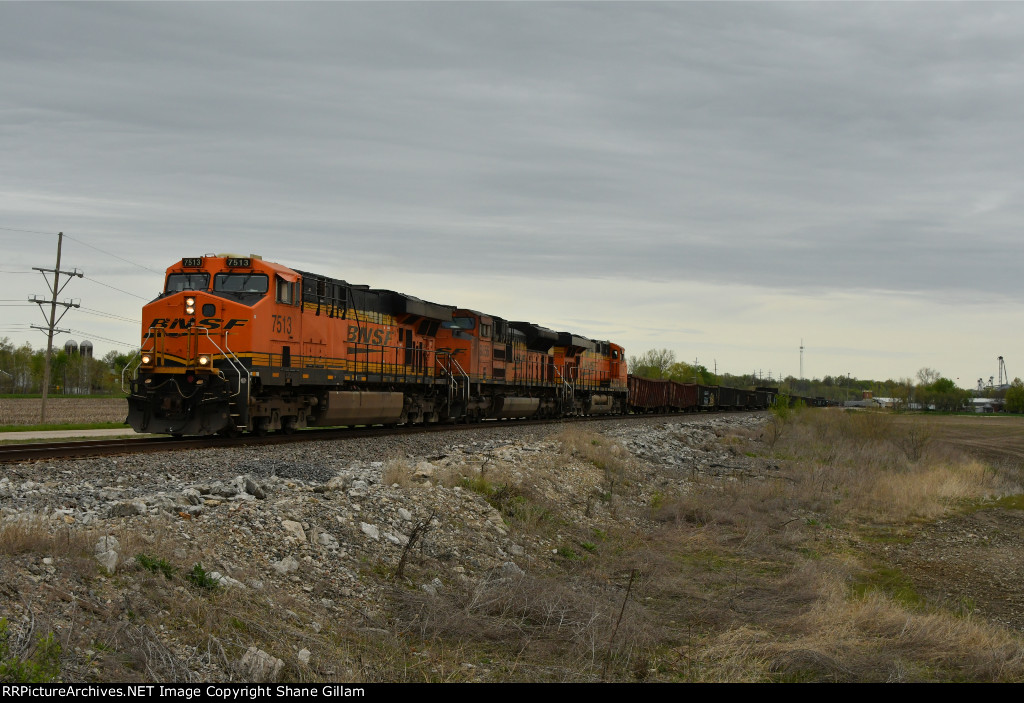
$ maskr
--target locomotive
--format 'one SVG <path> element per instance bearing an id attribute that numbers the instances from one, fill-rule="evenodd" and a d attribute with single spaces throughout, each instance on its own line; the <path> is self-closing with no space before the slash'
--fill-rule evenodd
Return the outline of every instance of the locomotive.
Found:
<path id="1" fill-rule="evenodd" d="M 167 269 L 162 292 L 143 308 L 141 350 L 129 368 L 128 422 L 137 432 L 188 435 L 288 432 L 304 427 L 482 421 L 492 419 L 627 413 L 630 405 L 624 349 L 616 344 L 479 312 L 286 267 L 255 256 L 206 255 L 184 258 Z"/>

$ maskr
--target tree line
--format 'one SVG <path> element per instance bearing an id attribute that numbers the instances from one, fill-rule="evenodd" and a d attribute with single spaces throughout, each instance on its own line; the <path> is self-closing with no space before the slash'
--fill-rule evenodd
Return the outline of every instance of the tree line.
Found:
<path id="1" fill-rule="evenodd" d="M 62 395 L 121 394 L 121 372 L 131 357 L 113 350 L 99 359 L 75 353 L 70 354 L 62 349 L 52 353 L 49 394 Z M 35 349 L 27 342 L 17 346 L 5 337 L 0 340 L 0 394 L 37 394 L 42 392 L 45 358 L 45 348 Z"/>

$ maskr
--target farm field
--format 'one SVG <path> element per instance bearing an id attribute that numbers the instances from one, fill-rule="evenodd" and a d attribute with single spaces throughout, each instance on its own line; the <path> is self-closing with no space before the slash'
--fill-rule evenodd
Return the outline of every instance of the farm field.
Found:
<path id="1" fill-rule="evenodd" d="M 57 396 L 48 398 L 46 424 L 50 425 L 69 424 L 123 423 L 127 414 L 127 401 L 122 397 L 100 398 L 78 398 Z M 0 427 L 11 426 L 31 426 L 40 424 L 40 398 L 0 398 Z"/>
<path id="2" fill-rule="evenodd" d="M 930 433 L 931 438 L 937 443 L 961 450 L 992 462 L 1001 463 L 1024 462 L 1024 417 L 1004 415 L 948 416 L 911 416 L 896 416 L 897 424 L 924 426 Z"/>

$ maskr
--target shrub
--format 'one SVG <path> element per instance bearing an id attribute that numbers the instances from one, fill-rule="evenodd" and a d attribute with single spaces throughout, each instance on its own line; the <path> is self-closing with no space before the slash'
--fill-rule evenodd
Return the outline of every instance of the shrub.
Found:
<path id="1" fill-rule="evenodd" d="M 7 618 L 0 618 L 0 682 L 19 683 L 45 683 L 55 681 L 60 673 L 60 657 L 61 649 L 52 632 L 38 638 L 34 651 L 28 656 L 18 652 L 19 646 L 12 647 Z"/>

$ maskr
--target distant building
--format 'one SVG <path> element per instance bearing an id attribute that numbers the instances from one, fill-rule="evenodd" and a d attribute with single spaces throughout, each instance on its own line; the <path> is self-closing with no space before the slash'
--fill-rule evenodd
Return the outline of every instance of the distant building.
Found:
<path id="1" fill-rule="evenodd" d="M 1004 408 L 1004 401 L 1001 399 L 987 398 L 973 398 L 970 400 L 975 413 L 985 413 L 1002 412 Z"/>

